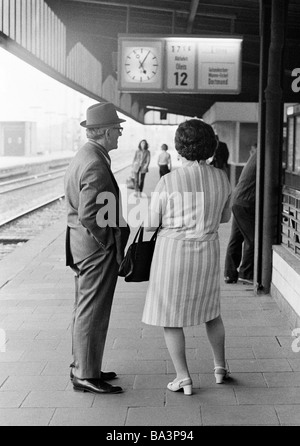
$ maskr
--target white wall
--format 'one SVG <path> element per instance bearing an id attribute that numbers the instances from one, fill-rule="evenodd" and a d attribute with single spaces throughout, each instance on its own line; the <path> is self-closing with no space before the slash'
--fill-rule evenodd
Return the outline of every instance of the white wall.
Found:
<path id="1" fill-rule="evenodd" d="M 291 321 L 295 321 L 300 320 L 300 261 L 290 252 L 284 247 L 280 245 L 273 246 L 273 257 L 272 264 L 273 262 L 272 275 L 272 294 L 279 302 L 280 307 L 284 309 L 288 314 Z M 287 311 L 287 306 L 290 309 Z M 285 302 L 282 301 L 283 298 Z"/>

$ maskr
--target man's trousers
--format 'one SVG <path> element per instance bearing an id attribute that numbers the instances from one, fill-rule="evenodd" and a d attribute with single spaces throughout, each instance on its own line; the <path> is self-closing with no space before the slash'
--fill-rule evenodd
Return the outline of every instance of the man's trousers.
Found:
<path id="1" fill-rule="evenodd" d="M 100 378 L 103 355 L 109 322 L 114 292 L 118 276 L 118 265 L 116 261 L 116 257 L 115 246 L 106 250 L 102 249 L 72 267 L 75 274 L 75 302 L 73 311 L 72 334 L 72 350 L 75 368 L 72 370 L 75 376 L 82 379 Z"/>
<path id="2" fill-rule="evenodd" d="M 252 207 L 246 207 L 238 205 L 233 205 L 232 209 L 233 217 L 231 232 L 226 254 L 224 276 L 233 279 L 241 278 L 253 281 L 254 267 L 254 246 L 255 224 L 255 209 Z"/>

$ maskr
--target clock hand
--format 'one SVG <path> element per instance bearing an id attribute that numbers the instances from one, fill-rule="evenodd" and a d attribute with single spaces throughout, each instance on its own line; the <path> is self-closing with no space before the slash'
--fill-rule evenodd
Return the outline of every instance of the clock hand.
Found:
<path id="1" fill-rule="evenodd" d="M 146 73 L 146 71 L 143 66 L 144 60 L 143 62 L 139 61 L 139 68 L 143 71 L 141 72 Z"/>
<path id="2" fill-rule="evenodd" d="M 150 52 L 150 49 L 141 63 L 139 60 L 140 67 L 139 65 L 139 68 L 143 69 L 143 72 L 146 73 L 146 70 L 144 68 L 144 63 Z"/>

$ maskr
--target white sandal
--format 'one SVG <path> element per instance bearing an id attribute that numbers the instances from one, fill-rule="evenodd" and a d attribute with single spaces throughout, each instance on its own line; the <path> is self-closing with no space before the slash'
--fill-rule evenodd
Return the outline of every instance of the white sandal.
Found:
<path id="1" fill-rule="evenodd" d="M 175 392 L 180 390 L 183 389 L 185 395 L 192 395 L 192 382 L 191 378 L 186 378 L 179 380 L 175 380 L 167 385 L 167 388 L 172 391 Z"/>
<path id="2" fill-rule="evenodd" d="M 216 381 L 216 384 L 221 384 L 225 381 L 224 380 L 228 378 L 230 373 L 228 369 L 221 366 L 218 366 L 214 367 L 214 373 Z"/>

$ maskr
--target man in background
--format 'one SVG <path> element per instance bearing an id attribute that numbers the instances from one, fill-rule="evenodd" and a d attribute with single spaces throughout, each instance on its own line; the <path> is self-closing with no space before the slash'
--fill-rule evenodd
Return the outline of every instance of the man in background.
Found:
<path id="1" fill-rule="evenodd" d="M 255 223 L 256 164 L 256 157 L 257 145 L 256 143 L 251 146 L 249 159 L 243 169 L 238 182 L 233 193 L 232 206 L 232 211 L 233 217 L 230 237 L 227 249 L 225 261 L 224 279 L 226 283 L 236 283 L 238 280 L 247 283 L 253 284 L 254 266 L 254 245 Z"/>

